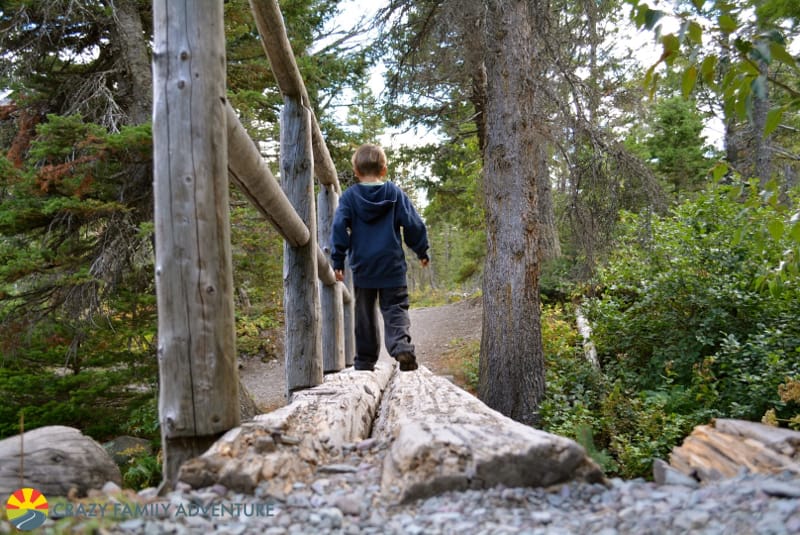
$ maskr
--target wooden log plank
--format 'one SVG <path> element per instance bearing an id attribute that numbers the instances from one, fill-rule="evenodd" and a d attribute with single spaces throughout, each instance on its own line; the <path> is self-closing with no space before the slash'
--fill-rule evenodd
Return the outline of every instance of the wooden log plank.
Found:
<path id="1" fill-rule="evenodd" d="M 755 462 L 764 464 L 764 468 L 760 471 L 763 473 L 779 473 L 785 471 L 800 474 L 800 465 L 791 458 L 773 450 L 762 443 L 754 439 L 747 438 L 743 441 L 755 451 Z"/>
<path id="2" fill-rule="evenodd" d="M 726 477 L 732 477 L 744 470 L 754 473 L 771 474 L 787 471 L 800 475 L 800 465 L 790 456 L 782 452 L 793 451 L 791 444 L 795 437 L 792 431 L 774 428 L 753 422 L 720 419 L 715 421 L 713 427 L 709 425 L 697 426 L 681 445 L 673 449 L 670 455 L 670 463 L 673 467 L 686 474 L 695 476 L 702 481 L 714 480 Z"/>
<path id="3" fill-rule="evenodd" d="M 693 435 L 697 439 L 702 440 L 722 456 L 734 463 L 742 466 L 753 472 L 759 471 L 762 467 L 756 461 L 755 457 L 756 451 L 750 446 L 744 442 L 733 437 L 717 431 L 713 428 L 709 426 L 700 426 L 694 430 Z"/>
<path id="4" fill-rule="evenodd" d="M 328 373 L 340 371 L 345 368 L 344 325 L 343 315 L 344 311 L 342 291 L 344 285 L 338 283 L 333 285 L 320 284 L 320 296 L 321 304 L 323 372 Z M 331 249 L 330 238 L 332 231 L 334 215 L 338 204 L 338 195 L 333 186 L 324 185 L 320 187 L 318 198 L 318 241 L 329 267 Z"/>
<path id="5" fill-rule="evenodd" d="M 246 131 L 230 104 L 226 104 L 226 110 L 228 153 L 228 170 L 231 181 L 241 190 L 254 206 L 289 244 L 295 247 L 306 245 L 310 237 L 309 230 L 292 206 L 278 182 L 264 161 L 256 145 Z"/>
<path id="6" fill-rule="evenodd" d="M 788 456 L 792 456 L 800 454 L 800 432 L 788 429 L 774 427 L 755 422 L 733 419 L 716 419 L 713 426 L 720 431 L 727 434 L 744 438 L 751 438 L 759 441 L 774 450 Z"/>
<path id="7" fill-rule="evenodd" d="M 231 253 L 230 249 L 225 98 L 225 44 L 222 4 L 206 0 L 199 5 L 156 0 L 153 5 L 154 32 L 153 63 L 154 92 L 153 111 L 155 230 L 156 258 L 155 274 L 158 306 L 159 411 L 164 450 L 164 473 L 168 483 L 180 465 L 198 447 L 239 423 L 238 369 L 236 356 Z"/>
<path id="8" fill-rule="evenodd" d="M 381 490 L 389 497 L 402 502 L 432 495 L 449 490 L 491 487 L 498 484 L 510 486 L 546 486 L 574 479 L 581 479 L 596 482 L 603 481 L 602 471 L 587 455 L 583 448 L 572 440 L 541 431 L 512 420 L 493 410 L 446 379 L 435 375 L 423 366 L 415 372 L 395 372 L 385 393 L 372 436 L 393 439 L 392 446 L 384 461 Z"/>
<path id="9" fill-rule="evenodd" d="M 277 0 L 249 0 L 265 52 L 268 58 L 280 90 L 283 95 L 298 98 L 300 102 L 310 109 L 310 101 L 291 47 Z M 338 175 L 317 121 L 312 112 L 312 139 L 315 173 L 321 184 L 334 186 L 338 194 L 341 192 Z"/>
<path id="10" fill-rule="evenodd" d="M 683 472 L 695 476 L 702 481 L 711 481 L 734 476 L 738 473 L 740 467 L 720 454 L 709 445 L 696 437 L 689 435 L 680 447 L 674 448 L 670 456 L 671 465 L 673 456 L 680 458 L 683 462 L 672 464 L 677 468 L 681 465 L 687 465 L 691 467 L 691 472 Z"/>
<path id="11" fill-rule="evenodd" d="M 323 382 L 322 346 L 320 318 L 320 300 L 317 284 L 318 278 L 316 220 L 311 150 L 310 113 L 296 98 L 286 97 L 281 117 L 280 151 L 281 159 L 282 187 L 296 211 L 310 231 L 310 239 L 306 245 L 297 248 L 284 243 L 284 292 L 286 381 L 287 395 L 296 390 L 315 386 Z"/>
<path id="12" fill-rule="evenodd" d="M 266 481 L 267 492 L 288 492 L 293 482 L 299 478 L 311 475 L 317 467 L 339 457 L 344 446 L 368 437 L 384 390 L 393 371 L 393 366 L 380 361 L 373 372 L 349 370 L 325 376 L 324 383 L 313 388 L 296 392 L 288 405 L 268 414 L 260 415 L 225 434 L 202 455 L 185 463 L 181 470 L 179 479 L 197 488 L 219 483 L 239 492 L 252 492 L 256 485 Z"/>
<path id="13" fill-rule="evenodd" d="M 26 432 L 0 441 L 0 495 L 7 496 L 18 488 L 27 487 L 35 488 L 48 497 L 63 496 L 73 493 L 84 497 L 89 490 L 102 488 L 109 480 L 121 486 L 122 481 L 119 468 L 102 446 L 76 429 L 63 426 L 48 426 Z M 22 478 L 20 472 L 21 464 L 20 460 L 21 454 L 25 454 Z"/>

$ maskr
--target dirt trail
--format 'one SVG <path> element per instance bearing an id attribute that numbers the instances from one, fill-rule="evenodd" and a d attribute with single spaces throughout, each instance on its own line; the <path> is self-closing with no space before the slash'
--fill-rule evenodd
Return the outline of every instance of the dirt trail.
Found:
<path id="1" fill-rule="evenodd" d="M 457 343 L 480 339 L 482 311 L 481 301 L 473 299 L 443 306 L 414 309 L 410 312 L 412 326 L 411 333 L 419 362 L 435 373 L 445 375 L 453 374 L 452 363 L 445 358 L 446 353 Z M 285 405 L 285 366 L 282 358 L 263 362 L 257 358 L 240 359 L 240 374 L 242 381 L 261 409 L 266 412 Z M 389 358 L 383 348 L 382 358 Z"/>

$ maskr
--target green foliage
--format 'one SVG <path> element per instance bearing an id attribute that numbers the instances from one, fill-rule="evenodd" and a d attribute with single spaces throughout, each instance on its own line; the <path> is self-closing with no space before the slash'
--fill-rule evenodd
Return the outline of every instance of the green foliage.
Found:
<path id="1" fill-rule="evenodd" d="M 646 72 L 645 83 L 654 93 L 657 83 L 656 68 L 663 62 L 669 69 L 679 58 L 688 60 L 683 73 L 682 93 L 689 97 L 699 80 L 720 95 L 728 117 L 736 116 L 741 120 L 752 116 L 754 99 L 766 99 L 768 83 L 786 92 L 790 98 L 789 102 L 775 110 L 774 120 L 767 134 L 777 125 L 780 114 L 789 109 L 796 109 L 800 101 L 800 93 L 797 87 L 797 78 L 787 83 L 768 73 L 786 70 L 796 72 L 800 66 L 787 49 L 786 30 L 798 22 L 798 14 L 796 8 L 788 8 L 782 0 L 762 2 L 715 0 L 708 2 L 693 2 L 691 7 L 674 13 L 681 23 L 679 32 L 662 34 L 659 22 L 667 13 L 653 8 L 639 0 L 626 0 L 632 6 L 631 18 L 638 27 L 654 31 L 663 48 L 663 52 L 657 63 Z M 720 76 L 719 67 L 725 64 Z"/>
<path id="2" fill-rule="evenodd" d="M 678 97 L 672 97 L 656 103 L 654 112 L 653 131 L 651 136 L 647 138 L 646 144 L 649 151 L 649 159 L 654 162 L 655 171 L 670 185 L 669 189 L 677 199 L 681 193 L 698 190 L 705 180 L 712 162 L 705 155 L 709 150 L 701 133 L 703 129 L 703 119 L 697 111 L 695 102 Z"/>
<path id="3" fill-rule="evenodd" d="M 139 490 L 150 487 L 157 487 L 162 480 L 162 461 L 158 456 L 147 453 L 142 453 L 132 457 L 127 466 L 121 469 L 124 488 Z"/>
<path id="4" fill-rule="evenodd" d="M 711 187 L 665 216 L 649 218 L 625 213 L 617 247 L 596 278 L 602 295 L 585 303 L 594 327 L 593 338 L 601 359 L 602 371 L 596 370 L 583 358 L 581 346 L 568 320 L 555 308 L 544 314 L 543 327 L 547 361 L 547 394 L 540 410 L 545 429 L 580 440 L 607 471 L 627 477 L 648 476 L 653 458 L 663 458 L 696 426 L 718 416 L 791 423 L 798 413 L 798 398 L 793 397 L 800 372 L 800 312 L 796 307 L 800 278 L 795 270 L 781 270 L 781 283 L 772 286 L 764 282 L 792 243 L 787 234 L 776 238 L 768 233 L 769 222 L 779 218 L 788 224 L 789 210 L 778 211 L 770 204 L 769 195 L 754 188 Z"/>

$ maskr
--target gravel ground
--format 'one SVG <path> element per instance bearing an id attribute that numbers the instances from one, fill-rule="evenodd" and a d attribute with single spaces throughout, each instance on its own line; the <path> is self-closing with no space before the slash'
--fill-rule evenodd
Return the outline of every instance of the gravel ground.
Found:
<path id="1" fill-rule="evenodd" d="M 130 498 L 120 501 L 130 508 L 119 507 L 123 514 L 116 522 L 103 521 L 101 526 L 84 520 L 68 529 L 53 530 L 53 513 L 45 525 L 47 533 L 149 534 L 256 534 L 279 535 L 302 534 L 433 534 L 484 535 L 507 534 L 547 535 L 593 534 L 608 535 L 631 534 L 763 534 L 786 535 L 800 533 L 800 475 L 787 473 L 771 476 L 743 475 L 708 485 L 659 485 L 639 479 L 628 481 L 613 478 L 608 485 L 573 483 L 545 488 L 507 488 L 500 486 L 488 489 L 451 492 L 405 504 L 392 503 L 383 498 L 380 485 L 381 464 L 389 445 L 371 438 L 351 446 L 341 460 L 334 465 L 320 466 L 312 479 L 296 482 L 284 493 L 270 495 L 260 486 L 252 496 L 233 493 L 219 485 L 197 490 L 183 488 L 157 499 L 153 489 L 139 493 L 144 513 L 124 515 L 126 511 L 135 510 Z M 9 524 L 0 522 L 0 533 L 12 533 Z"/>

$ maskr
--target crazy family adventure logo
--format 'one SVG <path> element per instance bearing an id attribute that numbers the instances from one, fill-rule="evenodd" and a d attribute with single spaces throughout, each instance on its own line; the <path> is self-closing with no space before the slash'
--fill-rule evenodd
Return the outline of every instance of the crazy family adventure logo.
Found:
<path id="1" fill-rule="evenodd" d="M 49 510 L 49 506 L 47 500 L 43 494 L 36 489 L 27 487 L 16 490 L 8 499 L 6 503 L 6 508 L 8 519 L 17 529 L 24 531 L 32 530 L 41 526 L 47 518 Z"/>

